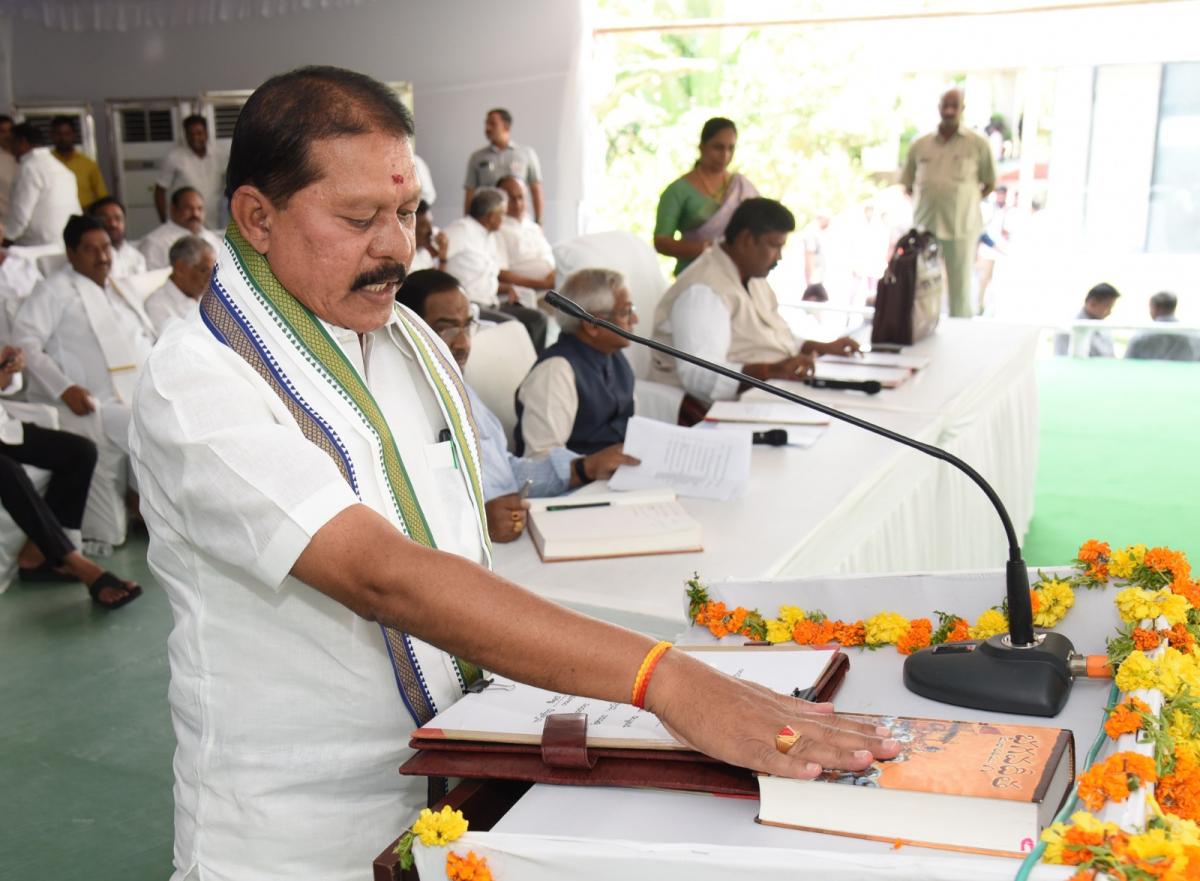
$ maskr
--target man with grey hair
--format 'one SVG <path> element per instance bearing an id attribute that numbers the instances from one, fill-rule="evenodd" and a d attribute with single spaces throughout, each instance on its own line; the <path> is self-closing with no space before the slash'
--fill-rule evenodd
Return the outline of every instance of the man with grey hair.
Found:
<path id="1" fill-rule="evenodd" d="M 515 432 L 516 454 L 537 456 L 557 447 L 565 447 L 587 455 L 623 441 L 628 421 L 634 412 L 634 378 L 632 369 L 621 351 L 629 342 L 611 331 L 560 314 L 561 335 L 555 344 L 544 351 L 518 390 L 516 406 L 518 422 Z M 585 309 L 630 331 L 637 324 L 637 316 L 623 275 L 608 269 L 582 269 L 566 279 L 562 293 Z"/>
<path id="2" fill-rule="evenodd" d="M 172 244 L 168 252 L 168 257 L 172 271 L 165 283 L 148 297 L 144 305 L 144 309 L 154 328 L 156 335 L 160 336 L 172 321 L 187 317 L 197 309 L 200 298 L 208 287 L 216 261 L 216 251 L 207 240 L 195 235 L 189 235 L 179 239 Z"/>
<path id="3" fill-rule="evenodd" d="M 1139 331 L 1130 341 L 1125 357 L 1133 359 L 1192 361 L 1200 360 L 1200 337 L 1194 332 L 1164 329 L 1164 331 Z M 1165 290 L 1152 296 L 1149 301 L 1149 309 L 1152 320 L 1169 324 L 1179 322 L 1175 315 L 1178 299 L 1176 295 Z"/>
<path id="4" fill-rule="evenodd" d="M 942 95 L 938 105 L 941 121 L 936 131 L 916 139 L 911 145 L 901 179 L 906 192 L 912 197 L 915 193 L 914 226 L 931 232 L 937 239 L 946 269 L 951 316 L 959 317 L 974 315 L 971 305 L 971 273 L 983 224 L 980 203 L 994 188 L 996 176 L 990 145 L 985 138 L 960 126 L 964 105 L 962 90 L 952 89 Z"/>
<path id="5" fill-rule="evenodd" d="M 536 351 L 541 352 L 544 348 L 548 322 L 545 314 L 520 304 L 516 290 L 512 284 L 499 281 L 502 266 L 497 236 L 508 207 L 508 196 L 501 188 L 487 186 L 476 189 L 470 200 L 467 215 L 449 224 L 444 231 L 448 244 L 446 250 L 446 271 L 456 277 L 470 300 L 479 306 L 481 319 L 497 322 L 513 319 L 521 321 L 529 334 Z"/>

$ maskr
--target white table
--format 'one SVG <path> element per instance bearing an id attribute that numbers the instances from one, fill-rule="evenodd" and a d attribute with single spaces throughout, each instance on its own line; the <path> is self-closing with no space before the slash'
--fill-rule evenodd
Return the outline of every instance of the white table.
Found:
<path id="1" fill-rule="evenodd" d="M 754 447 L 750 491 L 734 502 L 683 499 L 684 507 L 703 524 L 705 549 L 702 553 L 543 564 L 528 537 L 495 548 L 496 572 L 544 596 L 601 617 L 657 635 L 674 636 L 682 619 L 683 581 L 697 571 L 705 581 L 854 572 L 929 571 L 992 567 L 1006 560 L 1004 534 L 987 500 L 967 478 L 931 458 L 838 421 L 811 449 Z M 944 321 L 937 334 L 911 348 L 914 353 L 932 357 L 933 363 L 900 387 L 870 398 L 853 393 L 806 391 L 814 397 L 960 455 L 994 483 L 1022 536 L 1031 516 L 1037 445 L 1037 402 L 1034 366 L 1037 331 L 1031 328 L 953 319 Z"/>
<path id="2" fill-rule="evenodd" d="M 757 802 L 692 793 L 536 785 L 489 833 L 470 833 L 454 847 L 461 853 L 469 848 L 488 857 L 495 877 L 507 881 L 538 881 L 568 877 L 585 881 L 619 878 L 629 881 L 720 881 L 744 877 L 829 877 L 887 879 L 1012 879 L 1019 864 L 1018 860 L 970 855 L 910 846 L 895 850 L 885 843 L 756 825 Z M 938 608 L 973 618 L 1004 596 L 1004 575 L 998 571 L 944 575 L 849 577 L 725 585 L 719 598 L 730 604 L 757 602 L 765 615 L 785 603 L 821 609 L 832 617 L 862 617 L 887 608 L 915 618 Z M 953 719 L 1008 721 L 1072 729 L 1078 769 L 1100 727 L 1111 684 L 1108 680 L 1078 680 L 1064 710 L 1054 719 L 1012 716 L 940 704 L 906 691 L 900 681 L 903 658 L 891 648 L 873 652 L 851 649 L 849 674 L 834 701 L 840 710 Z M 1084 653 L 1099 653 L 1118 622 L 1111 591 L 1078 591 L 1076 604 L 1059 628 Z M 439 852 L 418 849 L 418 867 L 423 877 L 435 877 Z M 1039 866 L 1032 875 L 1037 879 L 1063 879 L 1072 873 L 1064 867 Z"/>

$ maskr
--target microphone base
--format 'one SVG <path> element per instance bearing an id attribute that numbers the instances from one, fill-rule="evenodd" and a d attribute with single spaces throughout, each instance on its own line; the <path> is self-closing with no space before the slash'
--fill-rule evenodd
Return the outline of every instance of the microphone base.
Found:
<path id="1" fill-rule="evenodd" d="M 1033 647 L 1013 648 L 1006 633 L 986 640 L 944 644 L 917 651 L 904 661 L 903 684 L 912 692 L 935 701 L 994 712 L 1048 717 L 1057 715 L 1066 703 L 1073 680 L 1069 664 L 1074 648 L 1069 639 L 1057 632 L 1037 633 Z"/>

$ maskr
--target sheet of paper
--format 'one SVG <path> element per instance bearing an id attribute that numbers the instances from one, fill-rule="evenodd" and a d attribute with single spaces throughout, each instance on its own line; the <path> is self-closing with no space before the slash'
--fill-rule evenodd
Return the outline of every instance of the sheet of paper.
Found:
<path id="1" fill-rule="evenodd" d="M 852 381 L 865 381 L 876 380 L 886 387 L 893 387 L 903 382 L 911 375 L 911 371 L 906 369 L 827 361 L 823 357 L 816 361 L 815 376 L 819 378 Z"/>
<path id="2" fill-rule="evenodd" d="M 806 449 L 812 447 L 828 430 L 828 426 L 796 425 L 792 424 L 770 423 L 761 424 L 733 422 L 706 422 L 700 424 L 697 428 L 728 431 L 739 431 L 751 433 L 776 429 L 780 429 L 787 432 L 788 440 L 786 446 Z"/>
<path id="3" fill-rule="evenodd" d="M 748 486 L 751 454 L 750 436 L 743 432 L 697 431 L 635 416 L 628 423 L 624 445 L 626 454 L 639 459 L 642 464 L 635 466 L 621 465 L 607 484 L 611 490 L 637 490 L 666 487 L 681 495 L 726 501 L 742 495 Z"/>
<path id="4" fill-rule="evenodd" d="M 755 423 L 778 425 L 811 425 L 822 426 L 830 424 L 830 417 L 801 405 L 783 402 L 740 401 L 718 401 L 713 403 L 705 417 L 705 421 L 724 422 Z"/>
<path id="5" fill-rule="evenodd" d="M 599 700 L 553 692 L 495 677 L 492 685 L 479 694 L 467 695 L 427 723 L 427 728 L 474 735 L 460 738 L 512 742 L 514 736 L 535 742 L 540 739 L 546 717 L 558 713 L 584 713 L 588 715 L 588 743 L 599 746 L 601 741 L 648 741 L 669 745 L 677 743 L 653 714 L 624 703 Z M 813 686 L 829 662 L 833 651 L 820 649 L 783 651 L 760 648 L 738 650 L 713 650 L 690 652 L 694 657 L 736 678 L 752 681 L 782 693 Z"/>
<path id="6" fill-rule="evenodd" d="M 669 534 L 696 528 L 696 521 L 674 500 L 636 505 L 612 505 L 601 507 L 550 506 L 551 517 L 539 519 L 543 533 L 554 541 L 578 541 L 600 538 L 609 538 L 615 541 L 624 536 L 647 534 Z M 559 507 L 566 509 L 560 511 L 552 510 Z"/>
<path id="7" fill-rule="evenodd" d="M 930 357 L 904 354 L 871 351 L 856 356 L 822 355 L 819 363 L 824 362 L 858 364 L 870 366 L 899 368 L 917 371 L 926 367 L 933 361 Z"/>

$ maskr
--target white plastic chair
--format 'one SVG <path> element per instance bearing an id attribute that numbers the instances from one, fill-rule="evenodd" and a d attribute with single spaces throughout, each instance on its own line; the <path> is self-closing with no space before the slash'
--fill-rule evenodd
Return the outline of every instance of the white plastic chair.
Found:
<path id="1" fill-rule="evenodd" d="M 465 379 L 480 399 L 497 417 L 504 427 L 509 449 L 513 447 L 513 435 L 516 425 L 515 392 L 536 360 L 536 353 L 524 325 L 518 321 L 507 321 L 483 329 L 474 338 L 465 372 Z"/>

